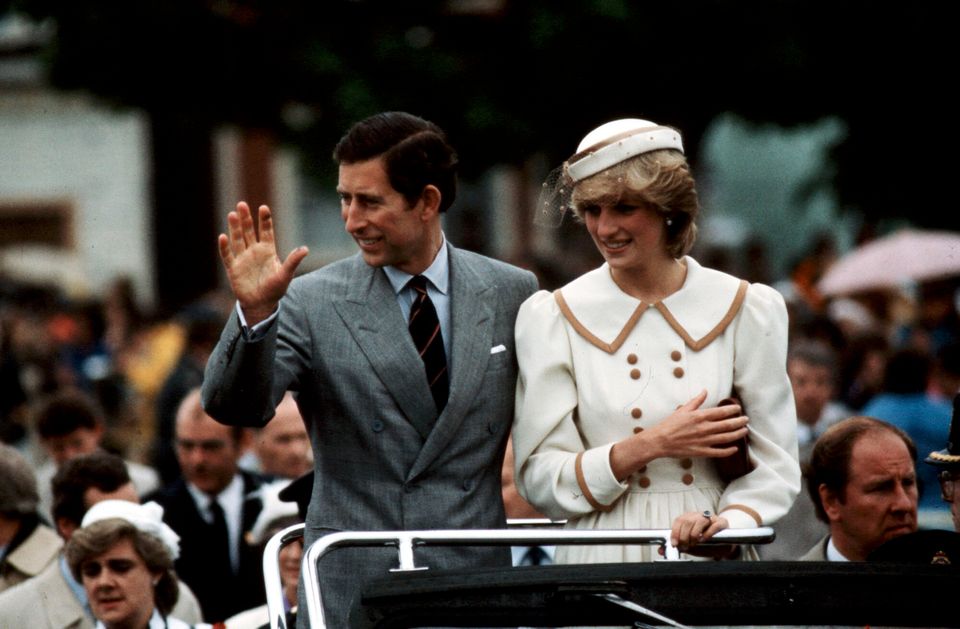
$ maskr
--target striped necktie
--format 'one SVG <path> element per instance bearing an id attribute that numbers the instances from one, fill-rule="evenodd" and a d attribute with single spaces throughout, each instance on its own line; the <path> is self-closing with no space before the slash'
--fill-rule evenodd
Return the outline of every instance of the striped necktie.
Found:
<path id="1" fill-rule="evenodd" d="M 446 404 L 449 392 L 449 381 L 443 339 L 438 317 L 434 305 L 427 292 L 427 280 L 423 275 L 412 277 L 408 285 L 417 293 L 411 310 L 408 328 L 425 367 L 426 377 L 437 408 L 438 415 L 442 412 Z"/>

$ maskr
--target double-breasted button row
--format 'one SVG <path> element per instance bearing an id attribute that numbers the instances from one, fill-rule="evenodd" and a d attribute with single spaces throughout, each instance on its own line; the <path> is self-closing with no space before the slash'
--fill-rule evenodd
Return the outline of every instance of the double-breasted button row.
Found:
<path id="1" fill-rule="evenodd" d="M 649 488 L 652 483 L 651 479 L 646 476 L 640 476 L 635 483 L 640 487 L 644 489 Z M 695 477 L 692 473 L 688 472 L 682 475 L 680 479 L 683 484 L 687 485 L 691 485 L 695 482 Z M 690 470 L 693 466 L 693 460 L 689 458 L 678 459 L 679 465 L 686 470 Z M 636 471 L 641 474 L 646 472 L 648 466 L 643 466 Z M 642 431 L 642 428 L 635 428 L 634 432 Z"/>
<path id="2" fill-rule="evenodd" d="M 639 360 L 637 355 L 631 352 L 627 357 L 627 363 L 634 366 Z M 678 366 L 674 368 L 673 375 L 677 378 L 682 378 L 685 372 L 683 368 Z M 630 377 L 635 380 L 639 379 L 641 377 L 641 373 L 639 369 L 635 368 L 630 370 Z M 677 350 L 673 350 L 670 356 L 674 362 L 681 360 L 682 356 L 681 352 Z"/>
<path id="3" fill-rule="evenodd" d="M 673 350 L 670 355 L 671 359 L 675 362 L 680 361 L 682 357 L 682 353 L 678 350 Z M 684 370 L 680 367 L 676 367 L 673 371 L 673 375 L 677 378 L 682 378 L 684 374 Z"/>
<path id="4" fill-rule="evenodd" d="M 685 470 L 690 470 L 693 466 L 693 459 L 684 457 L 686 458 L 679 459 L 678 462 L 681 468 Z M 691 485 L 694 481 L 695 478 L 693 474 L 688 472 L 681 477 L 681 481 L 686 485 Z"/>

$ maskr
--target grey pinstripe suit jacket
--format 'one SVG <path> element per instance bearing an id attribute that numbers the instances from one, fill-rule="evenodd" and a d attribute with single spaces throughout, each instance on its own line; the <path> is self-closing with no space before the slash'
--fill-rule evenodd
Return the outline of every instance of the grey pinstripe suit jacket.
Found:
<path id="1" fill-rule="evenodd" d="M 263 340 L 246 342 L 235 316 L 228 324 L 208 364 L 203 387 L 205 409 L 224 424 L 263 425 L 286 389 L 294 390 L 313 443 L 316 474 L 307 521 L 307 544 L 331 531 L 450 528 L 497 528 L 505 525 L 499 482 L 503 450 L 512 423 L 517 366 L 514 348 L 514 323 L 518 306 L 536 289 L 536 278 L 527 271 L 449 246 L 451 291 L 451 386 L 448 404 L 434 425 L 436 412 L 423 369 L 390 284 L 382 270 L 368 266 L 358 254 L 296 279 L 282 301 L 279 316 Z M 321 566 L 325 605 L 332 627 L 346 627 L 349 606 L 367 579 L 387 576 L 387 569 L 396 565 L 396 552 L 373 550 L 334 552 Z M 509 549 L 431 548 L 417 554 L 434 567 L 509 565 Z"/>

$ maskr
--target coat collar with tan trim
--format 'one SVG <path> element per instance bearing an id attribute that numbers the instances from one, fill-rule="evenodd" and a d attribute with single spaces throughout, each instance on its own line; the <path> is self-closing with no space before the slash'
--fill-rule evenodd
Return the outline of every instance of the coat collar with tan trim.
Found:
<path id="1" fill-rule="evenodd" d="M 721 334 L 736 316 L 744 300 L 748 283 L 724 273 L 703 267 L 688 255 L 683 261 L 687 269 L 685 281 L 680 289 L 662 301 L 652 304 L 645 303 L 623 292 L 613 280 L 607 264 L 585 274 L 553 294 L 564 316 L 584 339 L 602 350 L 612 354 L 619 349 L 637 323 L 649 308 L 654 307 L 692 350 L 700 351 Z"/>

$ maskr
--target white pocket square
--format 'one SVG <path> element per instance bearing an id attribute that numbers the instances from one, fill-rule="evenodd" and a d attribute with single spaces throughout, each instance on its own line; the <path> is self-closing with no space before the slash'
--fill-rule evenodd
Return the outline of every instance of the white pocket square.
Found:
<path id="1" fill-rule="evenodd" d="M 506 350 L 506 347 L 502 344 L 496 346 L 491 348 L 490 353 L 492 355 L 507 351 Z"/>

